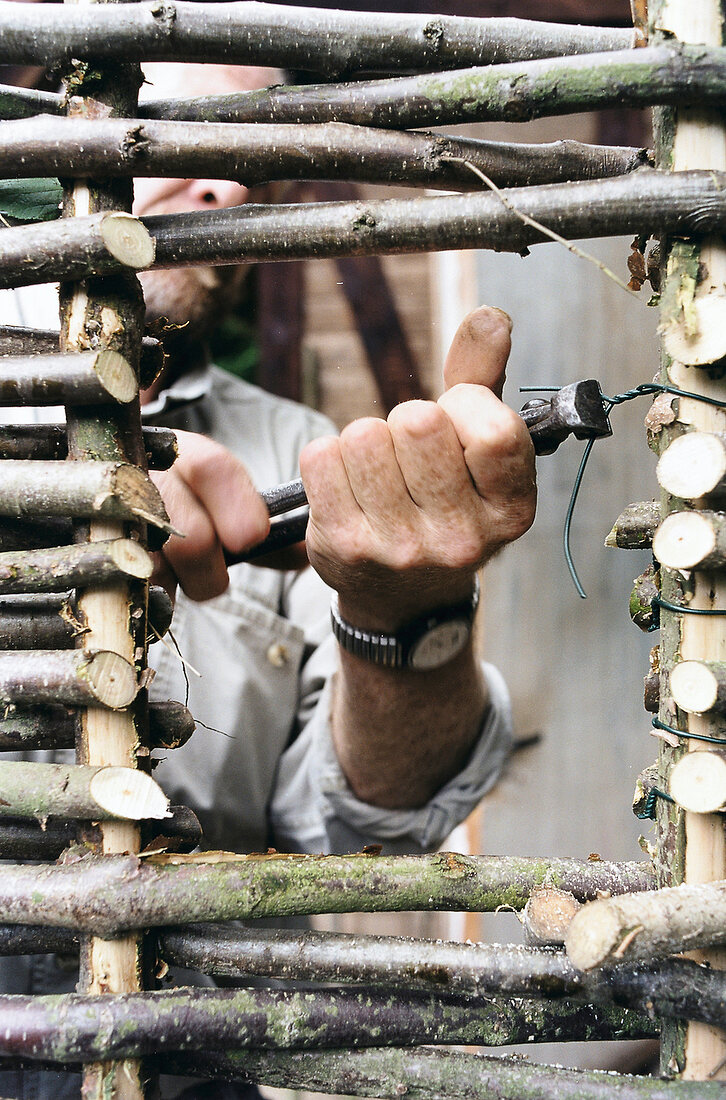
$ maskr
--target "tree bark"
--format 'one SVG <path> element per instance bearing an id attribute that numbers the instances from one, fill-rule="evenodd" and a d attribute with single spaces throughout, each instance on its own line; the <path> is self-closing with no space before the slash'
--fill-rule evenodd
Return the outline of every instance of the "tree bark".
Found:
<path id="1" fill-rule="evenodd" d="M 0 406 L 30 405 L 39 406 L 70 404 L 96 404 L 111 400 L 126 404 L 136 396 L 138 391 L 135 373 L 127 361 L 115 351 L 105 350 L 69 354 L 39 355 L 28 357 L 9 356 L 0 358 Z"/>
<path id="2" fill-rule="evenodd" d="M 0 599 L 0 650 L 65 649 L 74 647 L 77 638 L 85 635 L 86 629 L 76 616 L 69 596 L 65 595 L 27 595 Z M 148 619 L 150 643 L 163 636 L 170 626 L 173 613 L 173 604 L 164 589 L 152 585 L 149 594 Z"/>
<path id="3" fill-rule="evenodd" d="M 5 1 L 0 8 L 0 26 L 6 63 L 56 64 L 87 55 L 99 60 L 169 60 L 229 63 L 232 54 L 237 64 L 267 65 L 340 74 L 363 70 L 438 69 L 470 63 L 498 63 L 510 57 L 523 58 L 627 48 L 633 44 L 632 31 L 597 27 L 574 27 L 512 19 L 482 19 L 337 11 L 245 3 L 218 3 L 212 8 L 178 0 L 161 8 L 151 2 L 94 11 L 54 9 L 44 20 L 42 11 L 30 8 L 19 11 Z"/>
<path id="4" fill-rule="evenodd" d="M 456 1043 L 492 1046 L 562 1037 L 565 1030 L 568 1039 L 652 1037 L 656 1030 L 651 1022 L 626 1010 L 562 1003 L 546 1006 L 517 999 L 513 1004 L 494 998 L 473 1005 L 471 999 L 444 995 L 393 994 L 345 989 L 299 993 L 275 990 L 206 990 L 182 989 L 100 997 L 69 995 L 60 998 L 0 995 L 0 1053 L 65 1062 L 90 1061 L 142 1057 L 160 1050 L 295 1049 Z"/>
<path id="5" fill-rule="evenodd" d="M 46 818 L 50 816 L 91 820 L 104 820 L 119 818 L 137 821 L 147 818 L 163 818 L 167 816 L 169 802 L 159 786 L 145 773 L 127 768 L 0 761 L 0 789 L 3 793 L 0 802 L 0 816 Z"/>
<path id="6" fill-rule="evenodd" d="M 646 867 L 636 864 L 585 863 L 574 860 L 546 860 L 509 857 L 474 857 L 448 853 L 420 857 L 340 856 L 235 856 L 225 852 L 216 858 L 208 853 L 198 857 L 162 857 L 141 861 L 131 856 L 120 856 L 43 869 L 6 865 L 0 878 L 0 922 L 46 924 L 79 928 L 107 938 L 127 929 L 171 924 L 330 912 L 462 910 L 493 911 L 502 905 L 522 908 L 534 886 L 547 881 L 582 898 L 595 898 L 600 890 L 618 894 L 629 889 L 648 889 L 654 882 Z"/>
<path id="7" fill-rule="evenodd" d="M 142 222 L 156 240 L 156 261 L 147 265 L 161 268 L 199 264 L 219 264 L 375 253 L 400 253 L 470 247 L 518 251 L 549 238 L 521 217 L 532 219 L 571 239 L 624 234 L 679 233 L 715 231 L 726 226 L 726 195 L 719 173 L 679 173 L 677 179 L 644 168 L 625 177 L 522 189 L 494 194 L 474 194 L 379 200 L 356 203 L 304 204 L 280 207 L 247 205 L 221 211 L 145 217 Z M 65 252 L 56 239 L 57 223 L 3 230 L 0 240 L 3 268 L 0 287 L 31 284 L 56 279 L 85 277 L 90 266 L 76 261 L 94 219 L 78 217 L 62 227 L 70 246 Z M 119 270 L 122 266 L 105 253 L 90 265 L 98 273 Z M 27 257 L 41 255 L 47 249 L 42 272 Z"/>
<path id="8" fill-rule="evenodd" d="M 382 182 L 470 191 L 474 177 L 464 161 L 470 162 L 503 187 L 599 178 L 626 173 L 649 163 L 644 149 L 587 146 L 573 141 L 561 141 L 545 145 L 511 145 L 439 134 L 409 133 L 353 126 L 333 121 L 322 124 L 253 124 L 113 119 L 93 120 L 41 116 L 28 120 L 0 123 L 0 173 L 25 176 L 81 176 L 90 172 L 110 176 L 172 176 L 178 178 L 218 178 L 241 179 L 249 186 L 275 180 L 354 180 L 358 182 Z"/>
<path id="9" fill-rule="evenodd" d="M 77 822 L 53 819 L 42 822 L 4 817 L 0 822 L 0 860 L 55 860 L 67 849 L 71 848 L 76 842 Z M 169 816 L 162 819 L 151 819 L 143 826 L 149 831 L 148 842 L 154 850 L 192 851 L 200 842 L 202 837 L 201 825 L 192 810 L 183 806 L 169 806 Z M 39 945 L 38 950 L 51 951 L 53 947 Z"/>
<path id="10" fill-rule="evenodd" d="M 155 1062 L 161 1071 L 233 1081 L 258 1082 L 271 1086 L 397 1100 L 404 1093 L 409 1100 L 438 1100 L 443 1097 L 465 1100 L 611 1100 L 617 1087 L 617 1100 L 722 1100 L 722 1087 L 717 1083 L 676 1083 L 624 1075 L 615 1082 L 612 1075 L 533 1064 L 519 1058 L 489 1057 L 464 1052 L 422 1048 L 414 1051 L 375 1049 L 350 1051 L 204 1054 L 163 1056 Z"/>
<path id="11" fill-rule="evenodd" d="M 16 706 L 7 706 L 0 716 L 0 751 L 29 751 L 41 749 L 69 749 L 75 747 L 76 729 L 76 713 L 61 705 L 48 704 L 31 710 L 21 709 Z M 187 742 L 195 730 L 195 721 L 189 710 L 182 703 L 173 701 L 149 703 L 149 721 L 148 748 L 172 750 L 181 746 Z"/>
<path id="12" fill-rule="evenodd" d="M 59 93 L 47 92 L 8 85 L 0 84 L 0 117 L 4 119 L 27 118 L 43 113 L 56 114 L 63 114 L 63 98 Z"/>
<path id="13" fill-rule="evenodd" d="M 573 920 L 566 939 L 567 953 L 574 966 L 583 970 L 624 959 L 650 959 L 703 947 L 719 946 L 726 943 L 726 881 L 665 888 L 661 890 L 594 901 L 583 907 Z"/>
<path id="14" fill-rule="evenodd" d="M 629 611 L 631 619 L 638 628 L 647 633 L 655 629 L 658 624 L 658 611 L 653 605 L 653 601 L 660 591 L 660 581 L 658 572 L 652 565 L 636 578 L 629 600 Z"/>
<path id="15" fill-rule="evenodd" d="M 156 488 L 142 471 L 126 462 L 57 461 L 3 461 L 3 476 L 0 488 L 0 515 L 27 517 L 39 516 L 87 518 L 96 516 L 117 519 L 141 518 L 166 531 L 171 530 L 165 508 Z"/>
<path id="16" fill-rule="evenodd" d="M 33 518 L 16 519 L 4 516 L 0 529 L 0 548 L 1 552 L 16 551 L 23 551 L 28 548 L 49 548 L 70 543 L 73 535 L 72 524 L 69 519 L 58 517 L 46 517 L 42 520 Z"/>
<path id="17" fill-rule="evenodd" d="M 79 937 L 68 929 L 50 929 L 37 926 L 18 926 L 6 925 L 0 927 L 0 956 L 12 956 L 30 954 L 43 954 L 50 953 L 73 954 L 78 951 Z"/>
<path id="18" fill-rule="evenodd" d="M 83 584 L 102 583 L 125 576 L 146 579 L 152 575 L 153 560 L 139 543 L 129 539 L 115 539 L 103 542 L 85 543 L 46 549 L 0 554 L 0 595 L 65 591 Z"/>
<path id="19" fill-rule="evenodd" d="M 605 546 L 609 548 L 630 549 L 649 549 L 652 545 L 653 536 L 660 521 L 660 509 L 658 501 L 645 501 L 634 503 L 628 506 L 620 515 L 613 526 L 605 541 Z"/>
<path id="20" fill-rule="evenodd" d="M 123 658 L 110 651 L 30 651 L 0 651 L 0 704 L 45 704 L 82 705 L 117 709 L 127 707 L 135 698 L 138 688 L 134 667 Z"/>
<path id="21" fill-rule="evenodd" d="M 298 123 L 334 122 L 394 129 L 491 121 L 519 122 L 616 106 L 643 107 L 655 104 L 723 104 L 725 53 L 722 48 L 665 45 L 611 53 L 594 53 L 419 75 L 350 83 L 271 87 L 265 91 L 170 102 L 143 103 L 139 112 L 145 117 L 215 122 Z"/>
<path id="22" fill-rule="evenodd" d="M 84 279 L 93 274 L 144 269 L 152 263 L 154 256 L 153 241 L 138 219 L 124 213 L 112 212 L 7 229 L 0 236 L 0 259 L 3 269 L 0 289 L 50 281 L 57 278 Z"/>
<path id="23" fill-rule="evenodd" d="M 594 1004 L 616 1004 L 652 1015 L 698 1019 L 712 1023 L 723 1018 L 726 983 L 724 975 L 687 960 L 669 960 L 646 966 L 621 965 L 587 974 L 577 971 L 562 952 L 506 945 L 430 942 L 402 938 L 260 929 L 243 929 L 211 925 L 162 930 L 159 941 L 161 955 L 167 962 L 218 976 L 247 978 L 251 975 L 279 980 L 362 984 L 394 990 L 444 991 L 482 998 L 491 995 L 556 999 L 563 997 L 582 999 Z"/>
<path id="24" fill-rule="evenodd" d="M 67 458 L 67 433 L 64 424 L 43 424 L 31 425 L 15 424 L 0 427 L 0 460 L 61 460 Z M 145 426 L 142 430 L 143 443 L 150 470 L 165 470 L 171 467 L 177 456 L 177 441 L 173 431 L 161 427 Z"/>
<path id="25" fill-rule="evenodd" d="M 73 647 L 76 634 L 83 631 L 82 625 L 74 618 L 70 598 L 65 595 L 33 595 L 0 600 L 0 650 L 67 649 Z M 0 746 L 3 737 L 0 733 Z"/>
<path id="26" fill-rule="evenodd" d="M 345 203 L 309 204 L 281 207 L 248 205 L 232 210 L 147 217 L 143 221 L 156 240 L 156 267 L 170 267 L 198 262 L 220 264 L 261 259 L 286 259 L 378 253 L 399 253 L 467 247 L 520 251 L 547 238 L 509 209 L 498 195 L 484 193 Z M 680 174 L 676 183 L 663 174 L 644 169 L 623 178 L 525 188 L 502 193 L 521 215 L 534 219 L 570 239 L 627 233 L 687 232 L 697 224 L 704 230 L 726 224 L 726 199 L 716 174 Z"/>
<path id="27" fill-rule="evenodd" d="M 664 354 L 661 380 L 693 393 L 725 401 L 726 387 L 718 370 L 693 370 L 694 365 L 708 366 L 726 355 L 726 330 L 723 288 L 726 278 L 726 249 L 723 237 L 695 234 L 693 240 L 673 241 L 663 257 L 665 276 L 661 298 L 661 324 Z M 688 604 L 690 609 L 718 612 L 709 616 L 662 611 L 661 664 L 666 681 L 674 665 L 682 660 L 726 661 L 726 633 L 723 628 L 726 605 L 726 579 L 722 571 L 696 569 L 685 584 L 681 571 L 663 568 L 663 594 L 670 602 Z M 722 882 L 726 876 L 726 836 L 721 815 L 692 814 L 671 806 L 659 810 L 659 880 L 665 884 Z M 659 161 L 677 176 L 692 169 L 723 170 L 726 166 L 723 113 L 701 104 L 658 117 L 656 150 Z M 726 1028 L 715 1029 L 693 1023 L 685 1029 L 665 1028 L 661 1062 L 664 1072 L 702 1080 L 726 1080 Z M 649 15 L 655 36 L 710 47 L 724 47 L 723 14 L 719 0 L 699 0 L 698 5 L 680 0 L 654 0 Z M 685 430 L 718 434 L 726 431 L 726 412 L 696 399 L 678 398 L 677 423 L 661 431 L 661 449 Z M 716 713 L 685 716 L 687 731 L 703 736 L 722 736 L 723 723 Z M 665 723 L 681 727 L 682 721 L 664 690 L 661 700 L 661 717 Z M 668 783 L 668 772 L 682 750 L 661 747 L 662 784 Z M 701 956 L 717 968 L 726 966 L 726 954 L 719 950 Z M 682 505 L 667 492 L 663 497 L 664 516 Z M 688 752 L 700 752 L 705 743 L 691 739 L 686 743 Z"/>
<path id="28" fill-rule="evenodd" d="M 6 325 L 0 325 L 0 356 L 37 355 L 55 355 L 58 351 L 60 334 L 56 331 Z M 144 337 L 142 343 L 139 370 L 140 388 L 145 388 L 157 377 L 163 365 L 164 356 L 163 347 L 160 341 L 151 337 Z M 160 432 L 169 430 L 156 428 L 144 428 L 143 432 Z M 55 119 L 55 125 L 61 120 Z M 599 175 L 607 174 L 601 171 Z"/>

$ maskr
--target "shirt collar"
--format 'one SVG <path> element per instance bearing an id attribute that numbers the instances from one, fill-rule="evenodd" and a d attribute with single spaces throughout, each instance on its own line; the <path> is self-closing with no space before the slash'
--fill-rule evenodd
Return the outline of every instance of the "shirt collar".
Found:
<path id="1" fill-rule="evenodd" d="M 161 415 L 195 403 L 209 394 L 212 385 L 211 368 L 206 364 L 190 371 L 181 376 L 160 392 L 156 398 L 141 407 L 141 414 L 144 421 L 154 419 Z"/>

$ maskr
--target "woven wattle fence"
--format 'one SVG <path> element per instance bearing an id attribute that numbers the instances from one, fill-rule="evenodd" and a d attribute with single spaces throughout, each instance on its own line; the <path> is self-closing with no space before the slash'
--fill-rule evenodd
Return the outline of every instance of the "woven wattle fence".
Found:
<path id="1" fill-rule="evenodd" d="M 82 1067 L 84 1097 L 141 1098 L 164 1072 L 364 1096 L 481 1098 L 722 1097 L 726 1056 L 726 983 L 718 952 L 726 943 L 726 773 L 719 743 L 726 740 L 726 523 L 720 509 L 726 483 L 726 248 L 726 159 L 722 112 L 726 96 L 726 54 L 716 0 L 660 0 L 639 32 L 502 20 L 314 11 L 248 2 L 33 5 L 0 0 L 0 64 L 48 64 L 64 72 L 72 96 L 0 88 L 0 174 L 18 179 L 28 222 L 0 230 L 0 286 L 61 281 L 61 338 L 37 329 L 0 330 L 0 402 L 5 406 L 66 405 L 66 424 L 0 431 L 0 752 L 76 748 L 76 764 L 0 762 L 0 952 L 81 954 L 79 992 L 55 997 L 0 995 L 0 1068 Z M 157 267 L 467 248 L 518 250 L 549 240 L 544 228 L 565 239 L 624 234 L 660 239 L 664 388 L 670 410 L 650 442 L 660 454 L 661 509 L 635 508 L 617 522 L 611 539 L 620 546 L 653 546 L 658 568 L 640 591 L 648 616 L 660 616 L 659 665 L 649 681 L 649 703 L 664 736 L 657 765 L 642 776 L 635 809 L 657 819 L 655 865 L 475 856 L 199 856 L 199 826 L 190 810 L 169 804 L 149 773 L 149 752 L 185 743 L 195 722 L 181 703 L 147 703 L 147 642 L 168 629 L 171 611 L 163 592 L 149 587 L 150 554 L 169 533 L 168 517 L 147 470 L 168 468 L 175 456 L 171 433 L 141 429 L 138 394 L 158 370 L 161 349 L 145 333 L 137 271 Z M 410 184 L 412 197 L 132 218 L 130 180 L 134 175 L 217 176 L 250 182 L 318 178 Z M 533 947 L 503 947 L 229 927 L 244 917 L 393 910 L 493 910 L 522 909 Z M 425 126 L 552 116 L 625 104 L 656 109 L 657 151 L 557 144 L 512 146 L 421 132 Z M 201 101 L 137 102 L 141 61 L 228 61 L 315 71 L 327 83 Z M 439 1048 L 661 1036 L 663 1081 L 569 1070 Z M 159 990 L 153 976 L 168 964 L 260 982 L 260 988 Z M 178 854 L 139 855 L 157 834 L 174 839 Z M 64 216 L 41 221 L 61 196 Z"/>

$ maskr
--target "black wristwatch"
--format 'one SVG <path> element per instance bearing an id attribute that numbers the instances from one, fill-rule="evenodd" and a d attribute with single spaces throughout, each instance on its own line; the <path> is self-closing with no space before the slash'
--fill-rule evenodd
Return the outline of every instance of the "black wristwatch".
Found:
<path id="1" fill-rule="evenodd" d="M 402 627 L 396 634 L 376 633 L 362 630 L 344 621 L 339 615 L 337 594 L 331 604 L 332 631 L 341 647 L 348 652 L 375 664 L 396 669 L 428 670 L 443 666 L 460 653 L 468 642 L 479 600 L 480 586 L 476 575 L 471 599 L 458 604 L 438 609 L 416 619 Z"/>

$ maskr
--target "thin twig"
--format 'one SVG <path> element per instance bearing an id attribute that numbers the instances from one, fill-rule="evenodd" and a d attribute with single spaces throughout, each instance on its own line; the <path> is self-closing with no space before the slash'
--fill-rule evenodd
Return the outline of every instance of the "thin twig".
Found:
<path id="1" fill-rule="evenodd" d="M 574 255 L 591 263 L 601 270 L 604 275 L 641 303 L 642 298 L 601 261 L 591 254 L 580 248 L 540 222 L 521 212 L 492 180 L 487 176 L 476 166 L 467 160 L 444 154 L 441 159 L 458 161 L 463 164 L 485 183 L 487 187 L 495 193 L 505 207 L 509 210 L 525 224 L 540 231 L 555 242 L 563 246 Z"/>

